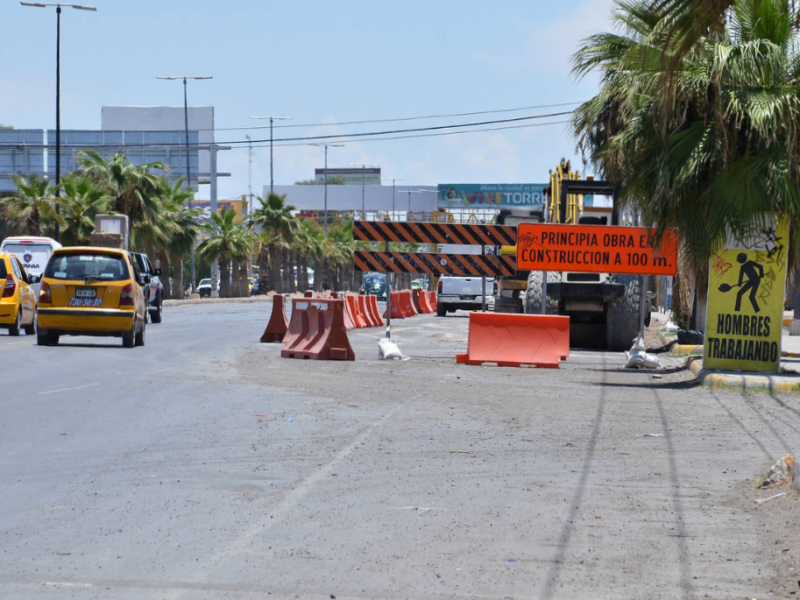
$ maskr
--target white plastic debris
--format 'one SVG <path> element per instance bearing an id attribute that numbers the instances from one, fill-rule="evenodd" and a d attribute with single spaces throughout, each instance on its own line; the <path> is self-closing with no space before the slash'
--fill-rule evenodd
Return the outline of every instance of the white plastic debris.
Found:
<path id="1" fill-rule="evenodd" d="M 379 359 L 384 360 L 402 360 L 404 357 L 396 343 L 392 339 L 382 338 L 378 341 L 379 355 Z"/>
<path id="2" fill-rule="evenodd" d="M 678 331 L 679 329 L 678 325 L 677 325 L 671 321 L 669 321 L 665 326 L 664 328 L 665 332 L 670 333 L 674 333 Z"/>
<path id="3" fill-rule="evenodd" d="M 790 476 L 794 466 L 794 461 L 791 454 L 786 454 L 771 467 L 761 487 L 765 487 L 779 482 Z"/>
<path id="4" fill-rule="evenodd" d="M 626 352 L 626 363 L 625 368 L 647 368 L 649 369 L 658 368 L 659 364 L 659 360 L 657 356 L 647 353 L 643 337 L 639 336 L 634 342 L 633 346 L 630 351 Z"/>

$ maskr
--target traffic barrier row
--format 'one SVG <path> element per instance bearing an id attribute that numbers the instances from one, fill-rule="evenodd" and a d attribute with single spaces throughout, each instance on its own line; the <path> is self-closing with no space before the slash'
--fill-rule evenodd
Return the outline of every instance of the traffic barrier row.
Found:
<path id="1" fill-rule="evenodd" d="M 386 317 L 389 309 L 389 304 L 391 304 L 391 319 L 398 319 L 409 318 L 421 314 L 430 314 L 436 312 L 436 293 L 422 290 L 402 290 L 395 292 L 390 292 L 390 298 L 391 302 L 387 303 L 387 307 L 383 316 Z"/>
<path id="2" fill-rule="evenodd" d="M 284 346 L 281 352 L 282 358 L 294 358 L 316 360 L 355 360 L 355 354 L 348 339 L 344 316 L 344 300 L 323 298 L 306 297 L 293 299 L 291 319 L 284 340 Z"/>
<path id="3" fill-rule="evenodd" d="M 570 320 L 568 316 L 470 312 L 469 317 L 468 349 L 466 354 L 458 354 L 456 360 L 458 364 L 481 365 L 485 363 L 494 363 L 499 366 L 516 367 L 523 365 L 531 365 L 543 368 L 559 368 L 559 360 L 566 360 L 569 354 L 569 328 Z"/>

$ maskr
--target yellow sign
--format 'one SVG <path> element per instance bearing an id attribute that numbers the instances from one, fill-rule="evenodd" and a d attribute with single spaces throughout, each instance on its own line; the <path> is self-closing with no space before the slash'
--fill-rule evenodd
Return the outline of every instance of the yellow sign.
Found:
<path id="1" fill-rule="evenodd" d="M 780 365 L 783 306 L 789 242 L 789 230 L 787 220 L 766 215 L 742 240 L 729 235 L 719 249 L 713 253 L 710 261 L 709 286 L 704 353 L 704 367 L 736 370 L 778 372 Z"/>

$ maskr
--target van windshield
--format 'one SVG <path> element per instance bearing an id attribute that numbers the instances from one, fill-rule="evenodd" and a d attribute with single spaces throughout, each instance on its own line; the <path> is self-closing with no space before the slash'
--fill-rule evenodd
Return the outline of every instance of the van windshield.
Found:
<path id="1" fill-rule="evenodd" d="M 53 257 L 47 267 L 45 277 L 49 278 L 67 280 L 76 280 L 93 279 L 105 281 L 117 281 L 130 278 L 128 268 L 123 258 L 117 255 L 91 254 L 61 254 Z"/>

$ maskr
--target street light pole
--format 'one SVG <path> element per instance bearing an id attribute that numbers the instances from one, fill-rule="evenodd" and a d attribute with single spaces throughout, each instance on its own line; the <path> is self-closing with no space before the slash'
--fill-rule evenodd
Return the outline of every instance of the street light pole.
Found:
<path id="1" fill-rule="evenodd" d="M 185 131 L 186 169 L 186 180 L 187 190 L 191 188 L 190 153 L 188 115 L 188 80 L 209 80 L 214 78 L 211 76 L 187 76 L 173 76 L 157 77 L 157 79 L 164 80 L 182 80 L 184 88 L 184 109 Z M 196 279 L 195 274 L 195 249 L 193 243 L 190 254 L 191 274 L 191 287 L 193 292 L 196 288 L 195 283 Z M 192 207 L 192 197 L 190 194 L 188 202 L 190 210 Z M 198 165 L 198 176 L 199 174 L 199 163 Z"/>
<path id="2" fill-rule="evenodd" d="M 368 167 L 373 168 L 377 168 L 379 165 L 356 164 L 351 163 L 351 166 L 358 167 L 362 169 L 362 203 L 361 220 L 366 220 L 365 211 L 365 169 Z"/>
<path id="3" fill-rule="evenodd" d="M 392 181 L 392 221 L 394 218 L 394 214 L 396 210 L 396 181 L 405 181 L 401 178 L 393 178 L 391 179 L 385 179 L 384 181 Z"/>
<path id="4" fill-rule="evenodd" d="M 70 7 L 78 10 L 97 11 L 96 7 L 75 4 L 45 3 L 19 2 L 23 6 L 40 8 L 55 7 L 57 18 L 56 55 L 56 125 L 55 190 L 54 194 L 56 215 L 60 214 L 60 208 L 58 203 L 58 199 L 60 195 L 60 172 L 61 168 L 60 145 L 60 46 L 60 23 L 62 7 Z M 56 218 L 55 227 L 55 240 L 60 242 L 60 226 Z"/>
<path id="5" fill-rule="evenodd" d="M 328 177 L 328 163 L 327 159 L 328 153 L 328 147 L 343 147 L 345 144 L 310 144 L 317 147 L 324 146 L 324 154 L 325 158 L 324 169 L 324 235 L 326 238 L 328 234 L 328 203 L 327 199 Z"/>
<path id="6" fill-rule="evenodd" d="M 270 193 L 272 193 L 274 188 L 273 167 L 273 126 L 274 120 L 292 120 L 294 117 L 266 116 L 250 116 L 251 119 L 269 119 L 270 123 Z"/>

